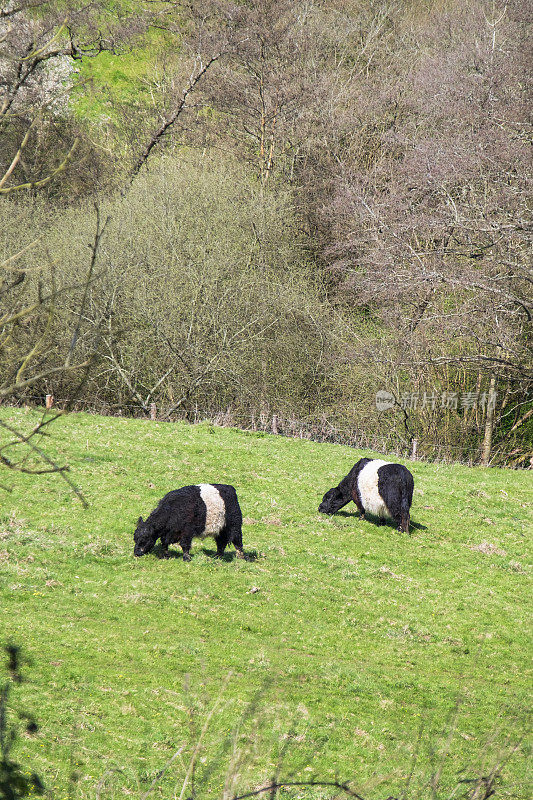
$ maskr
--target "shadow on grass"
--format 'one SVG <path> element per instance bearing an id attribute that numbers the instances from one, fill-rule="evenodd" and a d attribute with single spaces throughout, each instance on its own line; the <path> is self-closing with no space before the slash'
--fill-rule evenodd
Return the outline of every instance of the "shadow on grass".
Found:
<path id="1" fill-rule="evenodd" d="M 226 550 L 221 559 L 217 559 L 216 550 L 202 548 L 201 552 L 208 557 L 226 562 L 231 562 L 237 559 L 237 554 L 235 550 Z M 254 562 L 258 560 L 259 556 L 258 552 L 255 550 L 245 551 L 244 556 L 245 554 L 244 561 Z"/>
<path id="2" fill-rule="evenodd" d="M 378 517 L 367 512 L 365 516 L 365 521 L 371 522 L 377 526 L 383 526 L 388 527 L 394 530 L 397 530 L 397 524 L 391 520 Z M 334 516 L 340 517 L 360 519 L 359 512 L 338 511 Z M 425 531 L 428 530 L 427 526 L 415 522 L 411 519 L 410 524 L 410 529 Z"/>
<path id="3" fill-rule="evenodd" d="M 181 549 L 169 549 L 165 552 L 161 544 L 157 543 L 151 552 L 157 559 L 164 560 L 178 559 L 182 561 L 183 555 Z M 217 558 L 216 550 L 203 547 L 196 551 L 197 554 L 202 553 L 210 558 L 228 563 L 237 559 L 237 553 L 233 550 L 227 550 L 221 559 Z M 245 551 L 245 561 L 255 562 L 260 556 L 256 550 Z M 194 549 L 191 549 L 191 558 L 194 559 L 195 553 Z"/>

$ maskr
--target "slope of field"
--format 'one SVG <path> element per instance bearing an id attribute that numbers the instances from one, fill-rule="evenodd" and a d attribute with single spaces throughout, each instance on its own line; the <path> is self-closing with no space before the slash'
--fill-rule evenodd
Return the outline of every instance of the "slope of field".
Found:
<path id="1" fill-rule="evenodd" d="M 415 480 L 412 536 L 358 518 L 353 504 L 331 519 L 316 513 L 320 498 L 363 454 L 350 448 L 214 427 L 206 423 L 193 426 L 72 414 L 55 422 L 46 450 L 70 464 L 73 476 L 91 504 L 87 511 L 59 477 L 4 474 L 0 528 L 0 639 L 21 644 L 32 661 L 24 670 L 29 680 L 13 689 L 12 706 L 34 712 L 41 725 L 36 736 L 20 736 L 13 756 L 41 775 L 55 798 L 67 797 L 71 759 L 79 775 L 75 797 L 143 795 L 155 778 L 154 796 L 179 797 L 195 743 L 202 742 L 194 772 L 198 798 L 221 797 L 225 780 L 228 793 L 257 787 L 277 773 L 295 778 L 350 779 L 365 798 L 399 797 L 413 768 L 408 798 L 433 796 L 424 783 L 436 769 L 441 773 L 436 797 L 448 797 L 458 780 L 488 773 L 501 757 L 508 758 L 497 797 L 523 798 L 529 795 L 524 741 L 527 676 L 528 537 L 531 521 L 531 473 L 409 462 Z M 236 485 L 245 519 L 242 536 L 251 560 L 215 561 L 212 541 L 194 542 L 190 565 L 176 558 L 133 558 L 133 531 L 139 514 L 145 516 L 168 489 L 199 482 L 226 482 Z M 38 413 L 2 408 L 2 417 L 30 427 Z M 332 792 L 294 790 L 290 796 L 326 797 Z M 178 750 L 165 775 L 156 777 Z"/>

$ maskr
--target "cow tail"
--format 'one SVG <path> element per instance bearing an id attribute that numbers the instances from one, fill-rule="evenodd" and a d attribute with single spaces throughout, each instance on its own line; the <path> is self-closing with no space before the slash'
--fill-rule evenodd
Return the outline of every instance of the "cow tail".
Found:
<path id="1" fill-rule="evenodd" d="M 403 486 L 401 492 L 400 512 L 401 516 L 401 528 L 407 533 L 409 533 L 410 517 L 410 508 L 407 490 L 405 486 Z"/>

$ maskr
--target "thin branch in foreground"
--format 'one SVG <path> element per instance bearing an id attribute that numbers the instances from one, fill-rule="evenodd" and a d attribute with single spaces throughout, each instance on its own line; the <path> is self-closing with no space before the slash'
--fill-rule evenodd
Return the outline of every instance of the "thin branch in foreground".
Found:
<path id="1" fill-rule="evenodd" d="M 266 792 L 277 792 L 280 788 L 293 787 L 309 787 L 332 788 L 342 792 L 348 797 L 355 798 L 355 800 L 364 800 L 366 799 L 350 788 L 346 782 L 342 783 L 337 781 L 317 781 L 311 780 L 309 781 L 278 781 L 244 794 L 234 796 L 231 800 L 244 800 L 247 798 L 253 797 Z M 397 800 L 392 797 L 387 800 Z"/>
<path id="2" fill-rule="evenodd" d="M 75 151 L 79 143 L 79 138 L 76 138 L 71 148 L 60 165 L 47 176 L 35 181 L 31 181 L 8 187 L 0 188 L 0 194 L 9 194 L 14 191 L 28 189 L 33 190 L 37 188 L 41 188 L 46 185 L 55 177 L 66 170 L 68 165 L 72 159 Z"/>
<path id="3" fill-rule="evenodd" d="M 130 175 L 129 183 L 131 184 L 150 155 L 152 150 L 176 121 L 185 108 L 188 95 L 193 91 L 196 86 L 210 68 L 222 55 L 224 51 L 220 51 L 210 58 L 190 80 L 188 85 L 183 91 L 182 96 L 177 106 L 167 119 L 161 125 L 153 135 L 137 161 L 134 165 Z"/>
<path id="4" fill-rule="evenodd" d="M 229 672 L 213 705 L 207 716 L 199 736 L 192 754 L 186 774 L 184 779 L 179 797 L 179 800 L 183 800 L 184 794 L 194 772 L 197 760 L 199 756 L 203 740 L 209 726 L 211 720 L 220 703 L 225 690 L 232 676 L 232 672 Z M 146 794 L 142 799 L 145 800 Z"/>
<path id="5" fill-rule="evenodd" d="M 89 504 L 81 491 L 67 474 L 69 469 L 68 465 L 61 466 L 32 441 L 33 437 L 39 434 L 41 425 L 36 426 L 29 435 L 25 435 L 16 428 L 10 425 L 3 420 L 0 420 L 0 426 L 16 437 L 16 441 L 9 442 L 0 449 L 4 450 L 8 447 L 23 444 L 28 447 L 39 456 L 41 460 L 48 464 L 50 468 L 47 472 L 53 472 L 58 473 L 61 477 L 70 487 L 82 504 L 84 508 L 88 508 Z M 5 456 L 0 454 L 0 459 L 4 465 L 15 471 L 19 471 L 34 474 L 42 474 L 39 472 L 35 473 L 25 468 L 22 469 L 17 466 L 16 462 L 12 462 Z"/>
<path id="6" fill-rule="evenodd" d="M 89 288 L 92 283 L 94 269 L 101 241 L 111 217 L 108 216 L 102 226 L 100 219 L 100 210 L 98 204 L 95 202 L 96 220 L 96 229 L 94 239 L 90 246 L 91 250 L 91 257 L 88 271 L 84 287 L 84 291 L 79 311 L 77 325 L 71 340 L 69 351 L 65 360 L 65 367 L 69 366 L 74 351 L 78 340 L 84 310 L 87 299 Z"/>

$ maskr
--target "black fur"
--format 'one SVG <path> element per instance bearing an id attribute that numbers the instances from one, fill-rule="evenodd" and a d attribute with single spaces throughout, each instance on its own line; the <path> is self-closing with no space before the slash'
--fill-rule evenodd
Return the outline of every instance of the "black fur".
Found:
<path id="1" fill-rule="evenodd" d="M 359 510 L 364 514 L 364 509 L 362 509 L 357 490 L 357 478 L 359 473 L 362 469 L 371 459 L 363 458 L 355 464 L 348 474 L 339 484 L 326 492 L 319 507 L 319 512 L 327 514 L 334 514 L 348 503 L 353 500 L 356 504 Z"/>
<path id="2" fill-rule="evenodd" d="M 170 492 L 163 497 L 156 508 L 144 522 L 140 516 L 134 536 L 134 556 L 141 556 L 151 551 L 159 537 L 163 546 L 164 556 L 168 557 L 169 544 L 178 543 L 182 546 L 184 561 L 190 561 L 190 549 L 193 538 L 203 536 L 206 525 L 206 506 L 202 498 L 199 486 L 186 486 Z M 242 514 L 234 486 L 221 484 L 211 484 L 219 492 L 225 507 L 225 525 L 214 537 L 217 547 L 217 556 L 221 558 L 227 545 L 233 543 L 239 557 L 244 557 L 242 538 Z"/>
<path id="3" fill-rule="evenodd" d="M 378 491 L 385 503 L 393 520 L 398 524 L 399 530 L 409 533 L 410 515 L 410 509 L 412 502 L 414 487 L 414 480 L 412 474 L 405 466 L 398 464 L 386 464 L 378 469 Z"/>
<path id="4" fill-rule="evenodd" d="M 399 464 L 386 464 L 377 469 L 378 483 L 377 489 L 391 516 L 401 531 L 409 532 L 410 512 L 414 488 L 414 478 L 407 468 Z M 364 499 L 360 497 L 358 486 L 358 478 L 360 471 L 373 459 L 363 458 L 358 461 L 338 486 L 331 489 L 326 492 L 319 507 L 319 512 L 327 514 L 334 514 L 351 501 L 355 503 L 363 519 L 365 514 Z"/>

